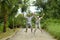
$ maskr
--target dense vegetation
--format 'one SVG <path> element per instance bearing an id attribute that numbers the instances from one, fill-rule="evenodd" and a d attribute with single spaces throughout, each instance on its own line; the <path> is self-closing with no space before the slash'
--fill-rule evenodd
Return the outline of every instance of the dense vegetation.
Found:
<path id="1" fill-rule="evenodd" d="M 15 16 L 17 13 L 19 7 L 22 8 L 22 13 L 25 12 L 26 12 L 28 5 L 29 7 L 28 3 L 29 5 L 28 1 L 30 0 L 23 0 L 25 1 L 20 0 L 16 1 L 18 0 L 0 0 L 0 34 L 2 32 L 6 32 L 7 31 L 7 27 L 8 28 L 12 29 L 22 27 L 26 27 L 26 19 L 23 14 L 21 14 L 16 17 Z M 59 40 L 60 40 L 60 34 L 59 36 L 60 32 L 60 24 L 59 26 L 60 22 L 60 0 L 47 0 L 47 2 L 43 2 L 42 0 L 38 0 L 35 2 L 35 6 L 39 7 L 36 9 L 43 8 L 43 11 L 41 12 L 38 13 L 40 14 L 36 14 L 41 16 L 44 12 L 45 15 L 41 22 L 42 26 L 43 30 L 44 29 L 50 33 L 56 38 Z M 34 25 L 35 19 L 32 20 L 33 24 L 32 22 L 34 28 Z"/>
<path id="2" fill-rule="evenodd" d="M 60 18 L 59 20 L 57 19 L 49 19 L 45 20 L 45 21 L 42 25 L 44 26 L 42 28 L 46 30 L 47 32 L 52 33 L 50 34 L 54 36 L 53 37 L 58 39 L 59 40 L 60 40 L 60 24 L 59 26 L 60 22 Z"/>
<path id="3" fill-rule="evenodd" d="M 43 27 L 41 27 L 45 29 L 50 33 L 56 38 L 59 40 L 60 40 L 60 34 L 59 36 L 60 32 L 60 24 L 59 26 L 60 22 L 60 10 L 59 12 L 60 8 L 60 0 L 47 0 L 47 3 L 45 0 L 43 3 L 43 0 L 37 0 L 35 6 L 38 6 L 38 8 L 43 8 L 43 12 L 45 13 L 45 17 L 44 18 L 46 19 L 43 19 L 42 24 Z"/>

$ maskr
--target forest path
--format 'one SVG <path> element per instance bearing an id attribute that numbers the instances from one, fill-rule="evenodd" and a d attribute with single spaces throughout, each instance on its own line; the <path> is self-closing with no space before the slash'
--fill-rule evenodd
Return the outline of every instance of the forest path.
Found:
<path id="1" fill-rule="evenodd" d="M 21 28 L 14 36 L 8 39 L 9 40 L 57 40 L 53 38 L 50 34 L 43 30 L 43 32 L 41 32 L 38 28 L 37 30 L 35 34 L 33 34 L 35 33 L 30 31 L 32 30 L 28 29 L 28 32 L 25 32 L 26 29 L 25 28 Z M 33 28 L 33 30 L 34 30 L 34 29 Z"/>

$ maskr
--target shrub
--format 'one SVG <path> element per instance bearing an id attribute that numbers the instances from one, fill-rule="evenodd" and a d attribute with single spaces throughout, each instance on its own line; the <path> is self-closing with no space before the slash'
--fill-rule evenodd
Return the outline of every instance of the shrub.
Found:
<path id="1" fill-rule="evenodd" d="M 45 20 L 45 22 L 43 24 L 44 29 L 47 29 L 45 30 L 47 31 L 52 35 L 59 40 L 60 40 L 60 20 L 56 19 L 49 19 Z M 45 27 L 46 27 L 47 28 L 45 28 Z"/>

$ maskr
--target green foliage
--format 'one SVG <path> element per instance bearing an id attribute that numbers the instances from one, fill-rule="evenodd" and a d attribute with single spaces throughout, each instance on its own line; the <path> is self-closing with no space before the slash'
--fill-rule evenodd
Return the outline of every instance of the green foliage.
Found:
<path id="1" fill-rule="evenodd" d="M 18 5 L 14 5 L 16 6 L 12 9 L 10 14 L 9 15 L 10 18 L 11 16 L 14 17 L 15 17 L 15 16 L 17 13 L 19 6 Z"/>
<path id="2" fill-rule="evenodd" d="M 4 22 L 0 22 L 0 32 L 4 31 L 3 30 L 4 24 Z M 6 25 L 7 27 L 8 29 L 8 23 L 9 25 L 8 21 Z"/>
<path id="3" fill-rule="evenodd" d="M 25 17 L 21 14 L 20 15 L 19 14 L 17 18 L 15 18 L 16 21 L 15 22 L 18 27 L 18 25 L 24 27 L 26 26 L 26 21 Z"/>
<path id="4" fill-rule="evenodd" d="M 18 3 L 18 1 L 16 0 L 2 0 L 0 3 L 1 4 L 0 7 L 1 12 L 0 13 L 0 18 L 4 18 L 2 17 L 6 14 L 8 15 L 12 14 L 12 11 L 16 12 L 18 10 L 15 10 L 19 8 L 16 8 Z M 5 12 L 6 12 L 7 13 L 5 13 Z"/>
<path id="5" fill-rule="evenodd" d="M 53 35 L 53 36 L 59 40 L 60 40 L 60 20 L 56 19 L 49 19 L 45 20 L 45 22 L 43 24 L 43 28 L 47 30 L 45 31 L 47 31 Z"/>
<path id="6" fill-rule="evenodd" d="M 9 22 L 9 26 L 8 27 L 12 29 L 13 27 L 13 20 L 14 18 L 13 17 L 9 17 L 8 22 Z"/>
<path id="7" fill-rule="evenodd" d="M 29 0 L 26 0 L 22 1 L 22 12 L 26 12 L 27 9 L 29 5 L 27 4 Z"/>
<path id="8" fill-rule="evenodd" d="M 9 27 L 12 28 L 13 28 L 13 21 L 14 23 L 14 27 L 25 27 L 26 25 L 26 20 L 22 14 L 19 15 L 15 18 L 14 18 L 14 22 L 12 17 L 10 17 L 9 22 Z"/>
<path id="9" fill-rule="evenodd" d="M 48 18 L 55 18 L 59 19 L 60 17 L 60 7 L 59 9 L 60 5 L 60 1 L 58 0 L 49 0 L 45 3 L 41 1 L 43 0 L 37 0 L 35 5 L 38 6 L 39 9 L 40 7 L 44 9 L 43 10 L 46 15 L 45 17 Z"/>
<path id="10" fill-rule="evenodd" d="M 24 26 L 25 27 L 25 23 L 24 23 L 25 21 L 23 21 L 23 23 L 21 22 L 24 18 L 23 16 L 20 15 L 19 17 L 15 18 L 15 16 L 19 7 L 19 3 L 21 5 L 24 12 L 25 10 L 27 10 L 27 7 L 28 5 L 27 5 L 28 0 L 24 0 L 24 1 L 21 0 L 0 0 L 0 23 L 4 22 L 5 23 L 5 25 L 4 25 L 4 29 L 6 29 L 6 24 L 9 25 L 9 27 L 12 27 L 13 28 L 13 23 L 12 23 L 14 18 L 14 27 L 16 27 L 16 26 Z M 7 21 L 8 21 L 8 24 L 7 24 Z M 23 4 L 23 3 L 25 3 Z M 21 18 L 19 19 L 19 18 Z M 23 3 L 22 3 L 23 2 Z M 21 17 L 20 16 L 21 16 Z M 17 20 L 18 19 L 18 20 Z M 4 20 L 5 20 L 5 21 Z M 20 22 L 19 21 L 20 21 Z M 15 25 L 16 24 L 16 25 Z"/>
<path id="11" fill-rule="evenodd" d="M 25 28 L 26 26 L 26 18 L 22 15 L 24 14 L 21 14 L 19 15 L 15 18 L 14 19 L 14 27 L 21 27 Z M 13 28 L 13 19 L 12 21 L 13 18 L 11 16 L 9 19 L 9 27 L 12 28 Z M 35 17 L 34 19 L 33 17 L 32 22 L 33 28 L 35 24 Z M 30 13 L 29 15 L 31 15 Z"/>
<path id="12" fill-rule="evenodd" d="M 3 30 L 3 23 L 0 23 L 0 32 L 4 31 Z"/>
<path id="13" fill-rule="evenodd" d="M 2 0 L 0 1 L 0 9 L 1 11 L 0 11 L 0 19 L 2 19 L 4 23 L 3 32 L 6 32 L 6 28 L 8 24 L 7 24 L 8 16 L 10 16 L 14 13 L 16 14 L 18 8 L 16 8 L 17 7 L 16 5 L 18 4 L 18 1 L 17 0 Z M 12 13 L 12 11 L 15 11 Z M 0 21 L 2 22 L 1 20 Z M 13 9 L 15 9 L 13 10 Z M 10 14 L 11 14 L 11 15 Z M 7 25 L 6 24 L 7 24 Z"/>
<path id="14" fill-rule="evenodd" d="M 36 20 L 34 16 L 32 19 L 32 27 L 35 28 L 35 22 Z"/>
<path id="15" fill-rule="evenodd" d="M 26 11 L 28 6 L 29 5 L 23 4 L 22 7 L 22 12 Z"/>
<path id="16" fill-rule="evenodd" d="M 58 4 L 60 1 L 55 0 L 52 0 L 48 1 L 48 2 L 45 7 L 44 11 L 47 15 L 45 16 L 48 16 L 52 18 L 59 18 L 60 16 L 60 11 L 59 13 L 60 8 L 59 10 L 59 4 Z"/>

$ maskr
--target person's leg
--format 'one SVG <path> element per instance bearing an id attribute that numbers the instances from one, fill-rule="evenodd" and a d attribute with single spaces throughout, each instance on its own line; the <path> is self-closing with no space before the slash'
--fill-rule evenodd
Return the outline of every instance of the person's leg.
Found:
<path id="1" fill-rule="evenodd" d="M 40 23 L 39 22 L 38 28 L 41 32 L 42 32 L 42 31 Z"/>
<path id="2" fill-rule="evenodd" d="M 35 28 L 34 33 L 36 32 L 37 28 L 37 26 L 39 25 L 35 24 Z"/>
<path id="3" fill-rule="evenodd" d="M 26 24 L 26 33 L 28 29 L 28 24 Z"/>
<path id="4" fill-rule="evenodd" d="M 31 33 L 33 30 L 32 23 L 31 25 L 30 23 Z"/>

